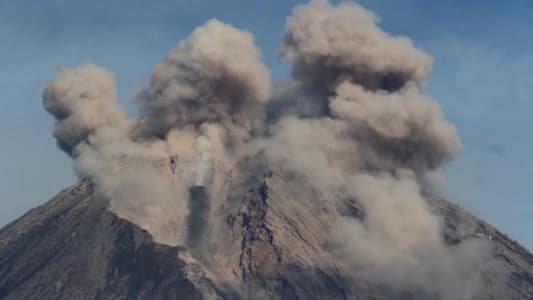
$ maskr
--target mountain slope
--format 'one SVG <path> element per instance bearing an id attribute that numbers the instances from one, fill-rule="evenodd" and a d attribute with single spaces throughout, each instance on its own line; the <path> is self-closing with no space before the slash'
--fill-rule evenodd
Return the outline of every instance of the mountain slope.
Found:
<path id="1" fill-rule="evenodd" d="M 310 190 L 295 190 L 284 176 L 260 166 L 248 164 L 244 162 L 228 176 L 224 191 L 212 210 L 209 228 L 209 251 L 200 257 L 181 246 L 171 247 L 154 243 L 148 232 L 106 210 L 106 202 L 95 195 L 92 184 L 87 180 L 65 190 L 44 205 L 32 210 L 0 231 L 0 299 L 200 299 L 204 298 L 303 299 L 435 299 L 432 295 L 410 288 L 396 290 L 366 282 L 349 285 L 339 268 L 339 264 L 323 242 L 329 234 L 327 225 L 335 214 L 322 204 L 319 195 Z M 475 299 L 533 299 L 533 255 L 493 227 L 445 200 L 433 197 L 429 200 L 431 208 L 443 218 L 443 232 L 446 242 L 452 245 L 475 239 L 487 240 L 503 271 L 503 278 L 484 273 L 482 288 Z M 364 212 L 354 199 L 347 199 L 343 213 L 354 218 L 364 218 Z M 294 199 L 302 197 L 308 199 L 304 205 Z"/>
<path id="2" fill-rule="evenodd" d="M 121 220 L 105 209 L 105 203 L 93 196 L 93 186 L 86 180 L 79 184 L 63 191 L 46 204 L 30 211 L 21 218 L 0 230 L 0 299 L 202 299 L 201 295 L 191 282 L 185 277 L 185 262 L 178 257 L 182 249 L 155 244 L 148 233 L 125 220 Z"/>

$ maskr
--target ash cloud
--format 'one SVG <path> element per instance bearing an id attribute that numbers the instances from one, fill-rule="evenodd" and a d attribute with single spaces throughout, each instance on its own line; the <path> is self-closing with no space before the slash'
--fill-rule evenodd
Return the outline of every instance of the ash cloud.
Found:
<path id="1" fill-rule="evenodd" d="M 216 20 L 212 20 L 195 30 L 186 40 L 182 41 L 154 71 L 151 77 L 149 86 L 140 93 L 137 99 L 141 117 L 137 130 L 140 137 L 153 136 L 164 138 L 171 128 L 183 128 L 188 126 L 198 129 L 204 124 L 216 124 L 222 127 L 227 135 L 226 139 L 246 140 L 254 129 L 261 125 L 264 105 L 269 101 L 270 89 L 270 73 L 260 60 L 260 51 L 254 44 L 252 35 Z"/>
<path id="2" fill-rule="evenodd" d="M 96 193 L 109 201 L 108 208 L 120 217 L 127 219 L 150 232 L 156 242 L 172 245 L 181 244 L 185 238 L 185 234 L 182 229 L 184 227 L 187 210 L 186 204 L 179 200 L 187 197 L 187 190 L 183 185 L 174 183 L 171 177 L 167 176 L 163 171 L 169 158 L 166 145 L 162 143 L 142 144 L 133 142 L 114 129 L 104 128 L 98 130 L 88 138 L 88 142 L 78 146 L 75 167 L 76 171 L 80 177 L 90 177 L 95 184 Z"/>
<path id="3" fill-rule="evenodd" d="M 333 91 L 341 81 L 350 81 L 370 90 L 379 90 L 394 91 L 403 87 L 407 82 L 412 81 L 420 83 L 425 80 L 431 68 L 432 60 L 428 55 L 413 46 L 412 42 L 408 39 L 403 37 L 393 37 L 384 32 L 377 26 L 378 18 L 372 13 L 354 3 L 347 2 L 334 6 L 325 1 L 316 0 L 295 9 L 292 16 L 287 19 L 287 33 L 282 43 L 281 52 L 283 58 L 293 64 L 293 76 L 296 81 L 303 84 L 304 88 L 320 95 Z"/>
<path id="4" fill-rule="evenodd" d="M 422 190 L 438 190 L 443 183 L 441 167 L 456 156 L 462 147 L 455 127 L 444 119 L 437 102 L 424 92 L 424 85 L 433 60 L 407 38 L 391 36 L 380 29 L 375 15 L 354 3 L 331 4 L 326 1 L 317 0 L 296 8 L 287 22 L 287 31 L 281 45 L 281 56 L 292 65 L 292 77 L 274 87 L 251 34 L 212 19 L 181 42 L 154 70 L 147 85 L 135 98 L 139 111 L 139 119 L 130 122 L 117 104 L 113 76 L 102 68 L 91 65 L 60 71 L 46 88 L 44 95 L 45 108 L 58 120 L 54 133 L 61 148 L 73 156 L 78 175 L 92 177 L 99 193 L 109 200 L 111 210 L 150 231 L 157 241 L 173 245 L 184 244 L 199 258 L 206 255 L 213 202 L 211 197 L 216 180 L 216 163 L 226 172 L 236 163 L 250 157 L 288 176 L 296 188 L 313 187 L 328 206 L 337 207 L 344 205 L 339 194 L 355 200 L 365 212 L 360 219 L 334 214 L 330 225 L 331 237 L 321 237 L 324 244 L 331 245 L 331 253 L 348 283 L 366 282 L 395 289 L 402 287 L 421 290 L 432 298 L 466 299 L 476 293 L 482 268 L 482 260 L 474 257 L 473 253 L 488 254 L 488 247 L 481 243 L 465 243 L 452 247 L 443 242 L 440 218 L 430 211 Z M 454 293 L 460 287 L 462 293 Z"/>
<path id="5" fill-rule="evenodd" d="M 157 241 L 174 245 L 185 242 L 187 236 L 186 217 L 189 213 L 186 199 L 190 196 L 189 187 L 193 185 L 208 185 L 212 180 L 215 160 L 230 164 L 240 145 L 263 127 L 263 109 L 269 100 L 270 86 L 270 73 L 260 60 L 260 51 L 254 44 L 252 35 L 216 20 L 210 20 L 181 42 L 154 71 L 146 88 L 141 91 L 136 100 L 140 113 L 140 119 L 129 121 L 116 99 L 116 86 L 112 73 L 101 67 L 89 64 L 72 69 L 61 69 L 44 90 L 43 99 L 46 110 L 56 118 L 57 122 L 54 133 L 60 147 L 74 158 L 76 170 L 80 177 L 90 176 L 96 183 L 97 192 L 109 200 L 109 208 L 120 216 L 130 220 L 151 232 Z M 178 166 L 170 167 L 170 157 L 178 157 L 182 163 L 182 172 L 172 178 L 161 170 L 174 174 Z"/>
<path id="6" fill-rule="evenodd" d="M 376 155 L 373 159 L 392 168 L 405 168 L 417 171 L 425 171 L 437 168 L 444 162 L 451 161 L 459 151 L 461 147 L 458 135 L 454 126 L 443 120 L 438 104 L 414 86 L 408 86 L 397 92 L 393 93 L 381 91 L 373 92 L 366 91 L 360 86 L 345 82 L 337 87 L 335 96 L 331 98 L 330 106 L 331 112 L 335 119 L 345 122 L 349 128 L 347 134 L 358 141 L 359 145 L 364 145 L 366 151 Z"/>
<path id="7" fill-rule="evenodd" d="M 112 127 L 126 133 L 128 125 L 124 111 L 118 104 L 116 98 L 116 84 L 113 75 L 104 68 L 90 64 L 85 64 L 73 69 L 63 69 L 57 72 L 56 76 L 46 87 L 43 96 L 44 108 L 55 117 L 57 121 L 54 131 L 54 135 L 60 148 L 72 156 L 75 146 L 86 140 L 98 127 Z"/>
<path id="8" fill-rule="evenodd" d="M 281 98 L 288 102 L 286 110 L 269 127 L 269 136 L 262 141 L 265 156 L 271 164 L 316 188 L 323 198 L 338 206 L 342 206 L 338 195 L 342 194 L 357 201 L 364 209 L 364 219 L 340 217 L 332 229 L 332 253 L 337 256 L 344 273 L 355 282 L 366 281 L 396 290 L 418 290 L 432 298 L 453 299 L 469 299 L 476 294 L 481 277 L 482 261 L 472 257 L 474 252 L 489 255 L 489 248 L 484 245 L 471 245 L 467 243 L 454 247 L 446 245 L 442 239 L 441 220 L 429 210 L 421 189 L 439 172 L 439 168 L 458 154 L 461 145 L 455 126 L 444 120 L 437 102 L 424 93 L 423 86 L 431 67 L 431 58 L 412 44 L 407 38 L 390 36 L 376 26 L 377 17 L 356 4 L 346 3 L 334 6 L 325 1 L 312 1 L 308 4 L 298 7 L 288 19 L 288 27 L 281 51 L 283 57 L 293 65 L 291 83 L 284 87 Z M 438 284 L 426 278 L 441 278 Z M 461 293 L 452 292 L 456 286 L 461 287 Z M 459 265 L 469 271 L 457 272 Z"/>

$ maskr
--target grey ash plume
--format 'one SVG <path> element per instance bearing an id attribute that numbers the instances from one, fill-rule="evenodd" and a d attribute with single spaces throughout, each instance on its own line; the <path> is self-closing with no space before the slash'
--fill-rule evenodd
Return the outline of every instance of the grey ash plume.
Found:
<path id="1" fill-rule="evenodd" d="M 297 7 L 287 21 L 287 31 L 281 45 L 281 57 L 292 66 L 292 76 L 282 83 L 272 87 L 269 74 L 251 34 L 216 20 L 210 20 L 181 42 L 154 70 L 147 85 L 135 98 L 139 111 L 139 119 L 129 121 L 116 101 L 114 80 L 110 72 L 92 65 L 60 71 L 44 92 L 45 107 L 57 120 L 54 135 L 62 149 L 75 157 L 78 174 L 93 178 L 100 193 L 110 200 L 110 209 L 150 231 L 157 240 L 171 244 L 184 244 L 199 256 L 205 255 L 213 203 L 210 194 L 221 185 L 206 183 L 219 176 L 226 176 L 235 164 L 246 158 L 260 160 L 262 164 L 290 177 L 297 189 L 312 186 L 326 207 L 344 205 L 338 195 L 357 200 L 365 218 L 352 218 L 337 214 L 327 221 L 331 236 L 321 242 L 332 245 L 330 254 L 338 260 L 347 280 L 370 280 L 389 287 L 409 285 L 443 298 L 469 299 L 479 278 L 482 261 L 471 257 L 473 252 L 485 254 L 487 249 L 480 244 L 447 245 L 442 238 L 441 219 L 429 209 L 423 190 L 460 151 L 461 143 L 454 125 L 444 119 L 438 103 L 425 92 L 424 87 L 433 60 L 408 38 L 393 36 L 380 29 L 376 15 L 349 1 L 335 6 L 324 0 L 314 0 L 307 4 Z M 192 158 L 197 162 L 194 172 L 184 173 L 185 180 L 175 180 L 176 162 L 172 163 L 172 175 L 161 173 L 160 163 L 169 165 L 169 157 Z M 466 272 L 457 273 L 465 263 L 470 265 Z M 220 164 L 219 174 L 210 164 Z M 442 278 L 438 283 L 427 278 Z"/>

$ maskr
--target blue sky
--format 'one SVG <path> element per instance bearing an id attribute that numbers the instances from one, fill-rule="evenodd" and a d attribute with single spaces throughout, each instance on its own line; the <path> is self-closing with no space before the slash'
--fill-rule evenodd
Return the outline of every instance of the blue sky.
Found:
<path id="1" fill-rule="evenodd" d="M 294 6 L 305 1 L 287 1 L 234 0 L 224 1 L 185 0 L 163 1 L 133 0 L 129 1 L 79 0 L 17 1 L 0 0 L 0 139 L 0 227 L 29 209 L 43 203 L 62 189 L 75 182 L 70 160 L 57 149 L 51 134 L 54 120 L 42 109 L 41 93 L 44 86 L 58 68 L 92 61 L 115 72 L 119 87 L 120 100 L 132 115 L 135 111 L 130 99 L 135 90 L 145 83 L 154 65 L 197 26 L 214 17 L 253 33 L 257 44 L 263 49 L 264 59 L 276 78 L 283 78 L 289 68 L 277 59 L 279 40 L 284 30 L 286 17 Z M 457 124 L 465 148 L 460 157 L 448 167 L 448 197 L 482 217 L 533 249 L 533 161 L 533 136 L 530 132 L 533 127 L 533 1 L 450 0 L 444 1 L 407 0 L 364 0 L 359 3 L 376 12 L 382 19 L 381 25 L 386 31 L 411 37 L 415 44 L 431 54 L 435 60 L 433 72 L 428 83 L 429 92 L 440 102 L 447 118 Z"/>

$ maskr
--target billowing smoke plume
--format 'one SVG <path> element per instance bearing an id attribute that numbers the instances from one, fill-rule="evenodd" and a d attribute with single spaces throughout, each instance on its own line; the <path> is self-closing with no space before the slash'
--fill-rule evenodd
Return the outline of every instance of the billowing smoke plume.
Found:
<path id="1" fill-rule="evenodd" d="M 293 64 L 293 83 L 283 96 L 294 106 L 270 128 L 270 136 L 263 141 L 265 155 L 273 165 L 309 183 L 321 193 L 323 198 L 340 207 L 340 194 L 356 200 L 364 209 L 364 219 L 340 217 L 332 242 L 345 273 L 352 275 L 355 281 L 368 280 L 390 287 L 407 286 L 424 291 L 436 298 L 470 299 L 472 283 L 479 279 L 478 271 L 465 271 L 460 275 L 447 266 L 469 262 L 469 270 L 477 270 L 483 261 L 472 259 L 470 245 L 462 245 L 452 249 L 443 243 L 439 218 L 428 209 L 420 183 L 426 182 L 443 163 L 452 159 L 459 151 L 461 146 L 454 126 L 443 120 L 438 104 L 424 93 L 423 86 L 431 65 L 430 57 L 414 47 L 407 38 L 390 36 L 376 27 L 376 16 L 357 5 L 348 3 L 332 6 L 326 1 L 314 1 L 295 9 L 293 16 L 288 19 L 288 30 L 282 46 L 282 56 Z M 462 287 L 461 297 L 449 294 L 447 287 Z M 441 288 L 427 280 L 427 276 L 442 278 Z M 293 107 L 314 107 L 314 113 L 301 113 Z M 468 259 L 462 256 L 469 253 Z"/>
<path id="2" fill-rule="evenodd" d="M 282 46 L 282 55 L 293 64 L 293 81 L 298 83 L 283 92 L 283 97 L 297 99 L 299 106 L 309 107 L 314 105 L 301 101 L 318 102 L 321 109 L 318 115 L 302 118 L 293 110 L 270 128 L 272 137 L 266 141 L 266 154 L 286 168 L 294 167 L 307 177 L 318 177 L 313 185 L 339 185 L 347 175 L 363 172 L 378 172 L 393 173 L 402 169 L 410 169 L 422 178 L 426 172 L 437 169 L 441 164 L 452 159 L 459 152 L 461 145 L 454 126 L 443 120 L 438 104 L 423 92 L 422 87 L 432 64 L 429 56 L 414 47 L 408 38 L 390 36 L 376 27 L 376 17 L 358 5 L 349 3 L 332 6 L 325 1 L 313 1 L 309 4 L 296 8 L 293 16 L 288 19 L 288 30 Z M 389 81 L 391 76 L 395 78 L 394 88 Z"/>
<path id="3" fill-rule="evenodd" d="M 140 93 L 137 100 L 141 114 L 141 118 L 138 130 L 141 136 L 157 136 L 163 139 L 170 129 L 190 126 L 197 129 L 204 123 L 216 124 L 224 129 L 227 138 L 247 139 L 250 133 L 260 125 L 264 106 L 269 101 L 270 73 L 260 60 L 260 51 L 254 46 L 252 35 L 212 19 L 201 27 L 195 30 L 189 38 L 181 42 L 162 63 L 156 67 L 151 77 L 149 86 Z"/>
<path id="4" fill-rule="evenodd" d="M 108 71 L 95 65 L 87 64 L 73 69 L 64 69 L 60 70 L 46 88 L 43 96 L 45 108 L 56 118 L 57 122 L 54 133 L 59 146 L 66 152 L 71 154 L 74 147 L 83 141 L 99 127 L 113 127 L 124 133 L 128 127 L 124 111 L 118 106 L 116 98 L 116 85 L 113 75 Z"/>
<path id="5" fill-rule="evenodd" d="M 282 46 L 282 56 L 294 65 L 293 74 L 296 79 L 305 83 L 307 87 L 331 88 L 341 80 L 349 80 L 372 90 L 381 89 L 391 91 L 401 88 L 409 81 L 421 82 L 427 77 L 431 66 L 431 58 L 427 55 L 414 47 L 409 39 L 401 37 L 391 37 L 376 26 L 377 18 L 372 13 L 353 3 L 344 3 L 337 6 L 332 6 L 325 0 L 320 0 L 296 9 L 293 16 L 288 19 L 288 31 Z"/>
<path id="6" fill-rule="evenodd" d="M 129 123 L 122 108 L 117 104 L 115 82 L 112 74 L 103 68 L 92 65 L 83 65 L 72 70 L 61 70 L 45 89 L 44 98 L 45 108 L 58 119 L 54 134 L 60 147 L 76 159 L 76 170 L 80 176 L 89 176 L 95 181 L 98 192 L 110 200 L 109 208 L 122 217 L 128 218 L 151 232 L 158 241 L 172 244 L 185 243 L 187 206 L 182 200 L 190 196 L 189 190 L 190 186 L 203 186 L 211 184 L 216 159 L 228 164 L 239 145 L 261 130 L 264 107 L 269 100 L 270 76 L 268 69 L 260 62 L 260 51 L 254 46 L 252 35 L 215 20 L 210 20 L 178 45 L 161 64 L 156 67 L 148 85 L 137 97 L 141 117 L 137 121 Z M 175 175 L 173 179 L 161 173 L 162 169 Z M 204 215 L 208 212 L 192 211 L 191 215 Z M 170 163 L 170 157 L 174 157 L 174 162 Z M 209 199 L 206 193 L 207 208 Z"/>
<path id="7" fill-rule="evenodd" d="M 100 128 L 88 138 L 88 142 L 80 145 L 77 149 L 76 170 L 80 177 L 90 177 L 96 186 L 98 194 L 109 200 L 109 209 L 121 217 L 129 220 L 152 233 L 153 237 L 157 242 L 174 245 L 184 241 L 185 235 L 182 229 L 185 225 L 185 219 L 187 212 L 186 203 L 178 200 L 187 198 L 187 190 L 183 185 L 174 183 L 171 177 L 165 175 L 165 168 L 168 164 L 169 156 L 167 146 L 163 143 L 141 144 L 133 142 L 112 128 Z"/>
<path id="8" fill-rule="evenodd" d="M 327 106 L 323 102 L 342 81 L 350 81 L 370 90 L 379 90 L 394 91 L 400 89 L 409 81 L 420 83 L 425 80 L 431 68 L 432 61 L 430 57 L 414 47 L 409 39 L 402 37 L 391 37 L 376 26 L 378 19 L 374 14 L 353 3 L 343 3 L 337 6 L 332 6 L 325 0 L 316 0 L 307 5 L 296 8 L 293 15 L 287 19 L 288 31 L 283 41 L 281 51 L 282 57 L 293 64 L 293 78 L 300 85 L 309 103 L 298 103 L 300 107 L 305 106 L 315 113 L 327 111 Z M 299 98 L 291 97 L 293 101 Z"/>
<path id="9" fill-rule="evenodd" d="M 367 163 L 370 168 L 382 167 L 395 168 L 406 168 L 418 171 L 430 170 L 436 168 L 456 155 L 460 149 L 460 143 L 454 126 L 443 120 L 437 103 L 423 94 L 416 87 L 408 86 L 394 93 L 382 91 L 371 92 L 366 90 L 362 87 L 345 81 L 336 88 L 336 95 L 330 99 L 330 107 L 332 116 L 337 120 L 346 124 L 347 130 L 346 134 L 353 139 L 357 140 L 367 154 Z"/>
<path id="10" fill-rule="evenodd" d="M 441 166 L 455 157 L 462 146 L 453 125 L 444 120 L 437 102 L 424 92 L 424 84 L 431 68 L 431 58 L 405 37 L 392 37 L 377 27 L 377 17 L 356 4 L 345 3 L 334 6 L 323 0 L 316 0 L 297 8 L 288 20 L 288 29 L 281 46 L 281 56 L 292 65 L 292 77 L 271 90 L 270 75 L 250 34 L 215 20 L 208 21 L 178 45 L 154 71 L 147 86 L 136 97 L 141 117 L 130 125 L 116 101 L 114 80 L 109 72 L 91 65 L 59 72 L 44 93 L 45 108 L 58 119 L 54 134 L 63 150 L 75 154 L 77 173 L 93 178 L 99 192 L 110 201 L 110 209 L 150 231 L 158 241 L 170 244 L 184 244 L 200 257 L 207 254 L 213 190 L 219 166 L 226 172 L 237 162 L 250 157 L 287 176 L 296 188 L 313 187 L 326 207 L 343 207 L 345 198 L 356 201 L 364 212 L 358 217 L 334 214 L 330 221 L 331 237 L 323 238 L 345 279 L 391 288 L 406 287 L 425 291 L 429 298 L 467 299 L 472 295 L 482 260 L 473 258 L 473 252 L 484 253 L 484 245 L 466 243 L 451 247 L 443 242 L 439 218 L 429 210 L 422 190 L 439 174 Z M 450 294 L 448 290 L 459 290 L 463 293 Z"/>

